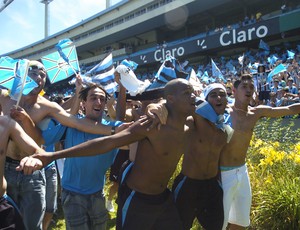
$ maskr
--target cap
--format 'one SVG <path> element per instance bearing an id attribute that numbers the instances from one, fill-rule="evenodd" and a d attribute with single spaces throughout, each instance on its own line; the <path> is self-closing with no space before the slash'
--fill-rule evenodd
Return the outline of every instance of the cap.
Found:
<path id="1" fill-rule="evenodd" d="M 226 93 L 226 90 L 224 86 L 222 84 L 218 83 L 213 83 L 211 84 L 210 84 L 205 88 L 203 94 L 204 92 L 204 98 L 206 99 L 210 92 L 215 89 L 223 89 Z"/>
<path id="2" fill-rule="evenodd" d="M 277 79 L 274 79 L 274 82 L 279 82 L 279 79 L 275 78 Z"/>
<path id="3" fill-rule="evenodd" d="M 291 81 L 293 81 L 293 79 L 294 78 L 290 77 L 286 80 Z"/>
<path id="4" fill-rule="evenodd" d="M 29 63 L 29 70 L 33 70 L 35 69 L 42 70 L 46 72 L 45 69 L 44 65 L 40 62 L 35 60 L 30 60 Z"/>

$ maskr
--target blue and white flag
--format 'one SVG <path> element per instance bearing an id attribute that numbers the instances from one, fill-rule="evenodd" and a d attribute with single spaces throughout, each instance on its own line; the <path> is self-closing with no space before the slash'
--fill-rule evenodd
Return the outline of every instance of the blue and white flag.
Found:
<path id="1" fill-rule="evenodd" d="M 16 68 L 16 64 L 18 61 L 17 59 L 13 59 L 7 56 L 0 58 L 0 85 L 7 89 L 11 90 L 13 86 L 15 76 Z"/>
<path id="2" fill-rule="evenodd" d="M 289 50 L 287 50 L 288 59 L 294 59 L 295 53 Z"/>
<path id="3" fill-rule="evenodd" d="M 195 91 L 201 91 L 203 90 L 203 86 L 200 81 L 195 72 L 193 68 L 190 73 L 188 81 L 191 83 Z"/>
<path id="4" fill-rule="evenodd" d="M 286 67 L 282 64 L 280 64 L 276 66 L 268 75 L 267 81 L 269 84 L 272 80 L 273 76 L 274 76 L 282 72 L 287 71 Z"/>
<path id="5" fill-rule="evenodd" d="M 270 64 L 273 65 L 275 64 L 278 59 L 275 55 L 270 56 L 272 57 L 268 57 L 268 59 L 267 59 Z"/>
<path id="6" fill-rule="evenodd" d="M 64 39 L 59 42 L 55 47 L 58 49 L 54 52 L 41 58 L 41 62 L 42 61 L 44 65 L 50 82 L 52 84 L 62 80 L 66 79 L 76 73 L 80 72 L 80 69 L 77 56 L 76 48 L 75 46 L 70 39 Z"/>
<path id="7" fill-rule="evenodd" d="M 201 75 L 201 80 L 207 84 L 209 84 L 210 83 L 210 79 L 209 75 L 207 71 L 206 70 L 202 76 Z"/>
<path id="8" fill-rule="evenodd" d="M 216 77 L 220 79 L 225 80 L 223 76 L 223 75 L 220 70 L 217 66 L 213 60 L 214 59 L 211 59 L 212 67 L 212 73 L 213 77 Z"/>
<path id="9" fill-rule="evenodd" d="M 137 69 L 138 65 L 136 62 L 129 60 L 125 59 L 119 64 L 126 65 L 124 66 L 128 67 L 134 71 Z"/>
<path id="10" fill-rule="evenodd" d="M 261 39 L 259 44 L 259 48 L 264 50 L 269 51 L 270 49 L 268 44 L 266 43 Z"/>
<path id="11" fill-rule="evenodd" d="M 178 60 L 170 55 L 168 55 L 165 60 L 160 67 L 156 74 L 152 83 L 147 89 L 148 90 L 156 89 L 164 87 L 165 84 L 170 81 L 177 78 L 181 78 L 188 79 L 189 75 L 189 73 L 185 72 L 182 67 Z"/>
<path id="12" fill-rule="evenodd" d="M 117 91 L 118 85 L 116 81 L 115 83 L 114 75 L 115 69 L 113 65 L 112 53 L 111 53 L 103 59 L 100 63 L 95 66 L 90 70 L 83 76 L 83 81 L 86 83 L 92 82 L 101 86 L 105 89 L 107 93 L 111 94 Z"/>
<path id="13" fill-rule="evenodd" d="M 32 90 L 38 86 L 36 82 L 28 76 L 28 74 L 29 60 L 25 59 L 22 59 L 17 62 L 16 66 L 16 70 L 13 84 L 11 89 L 10 90 L 10 97 L 15 100 L 19 101 L 22 95 L 28 95 Z"/>

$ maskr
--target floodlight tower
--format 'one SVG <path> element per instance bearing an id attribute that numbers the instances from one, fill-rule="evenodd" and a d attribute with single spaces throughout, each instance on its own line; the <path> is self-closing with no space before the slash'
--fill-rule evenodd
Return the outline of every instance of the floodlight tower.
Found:
<path id="1" fill-rule="evenodd" d="M 44 36 L 45 38 L 48 37 L 49 27 L 49 22 L 48 9 L 48 5 L 54 0 L 41 0 L 40 2 L 44 4 L 45 4 L 45 17 L 44 32 Z"/>

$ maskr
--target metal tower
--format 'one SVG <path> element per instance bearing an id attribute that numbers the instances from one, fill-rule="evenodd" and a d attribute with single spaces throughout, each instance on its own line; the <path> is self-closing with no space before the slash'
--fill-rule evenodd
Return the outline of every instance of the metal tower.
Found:
<path id="1" fill-rule="evenodd" d="M 44 32 L 44 36 L 45 38 L 48 37 L 49 29 L 49 20 L 48 9 L 48 5 L 54 0 L 41 0 L 40 2 L 44 4 L 45 4 L 45 17 Z"/>

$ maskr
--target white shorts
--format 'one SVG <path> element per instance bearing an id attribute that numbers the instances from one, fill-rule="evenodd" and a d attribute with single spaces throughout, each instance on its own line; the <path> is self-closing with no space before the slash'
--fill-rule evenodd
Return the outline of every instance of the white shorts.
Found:
<path id="1" fill-rule="evenodd" d="M 246 227 L 250 225 L 250 215 L 251 201 L 252 197 L 250 183 L 249 179 L 248 172 L 246 165 L 242 165 L 244 166 L 239 167 L 229 170 L 221 171 L 221 176 L 223 192 L 224 219 L 223 229 L 226 229 L 227 224 L 229 223 L 241 226 Z"/>

